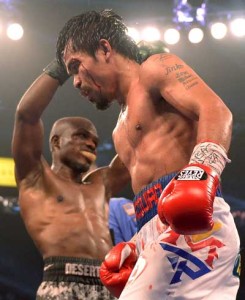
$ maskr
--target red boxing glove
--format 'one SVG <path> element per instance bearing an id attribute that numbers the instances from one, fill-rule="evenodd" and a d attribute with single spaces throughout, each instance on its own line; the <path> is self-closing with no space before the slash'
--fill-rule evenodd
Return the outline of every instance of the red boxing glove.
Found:
<path id="1" fill-rule="evenodd" d="M 113 295 L 118 298 L 123 290 L 134 267 L 137 260 L 136 247 L 134 243 L 126 242 L 121 242 L 112 248 L 106 256 L 105 259 L 100 268 L 100 278 L 102 282 L 111 293 Z"/>
<path id="2" fill-rule="evenodd" d="M 169 183 L 160 196 L 158 203 L 158 214 L 160 219 L 164 224 L 168 225 L 177 233 L 187 235 L 197 234 L 206 232 L 212 229 L 214 223 L 212 218 L 213 210 L 213 203 L 219 183 L 219 178 L 216 172 L 211 168 L 205 165 L 199 164 L 190 164 L 181 170 L 175 178 Z"/>

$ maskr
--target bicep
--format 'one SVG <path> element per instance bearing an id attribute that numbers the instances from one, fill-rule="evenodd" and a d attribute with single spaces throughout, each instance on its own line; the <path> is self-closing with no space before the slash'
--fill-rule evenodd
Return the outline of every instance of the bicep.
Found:
<path id="1" fill-rule="evenodd" d="M 152 83 L 158 90 L 162 98 L 185 116 L 194 120 L 197 120 L 203 108 L 213 105 L 213 100 L 220 101 L 220 99 L 208 86 L 194 70 L 178 57 L 172 54 L 166 54 L 158 57 L 158 62 L 157 64 L 153 62 L 153 66 L 151 71 L 153 74 L 151 75 Z"/>

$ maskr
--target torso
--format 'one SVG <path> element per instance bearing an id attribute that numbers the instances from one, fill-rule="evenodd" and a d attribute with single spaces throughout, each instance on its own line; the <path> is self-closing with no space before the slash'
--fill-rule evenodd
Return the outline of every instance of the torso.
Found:
<path id="1" fill-rule="evenodd" d="M 164 175 L 177 171 L 188 163 L 192 151 L 196 141 L 196 122 L 185 117 L 167 103 L 161 96 L 154 91 L 150 91 L 145 85 L 138 81 L 137 84 L 132 85 L 126 100 L 126 106 L 121 112 L 116 126 L 113 133 L 113 138 L 116 150 L 120 158 L 131 174 L 132 186 L 134 193 L 137 193 L 145 186 Z"/>
<path id="2" fill-rule="evenodd" d="M 106 207 L 108 201 L 102 177 L 98 172 L 93 180 L 87 184 L 79 184 L 68 182 L 59 178 L 45 165 L 44 175 L 39 181 L 33 184 L 28 188 L 23 185 L 20 187 L 19 198 L 21 213 L 27 229 L 34 242 L 44 258 L 51 256 L 67 256 L 103 259 L 112 246 L 111 240 L 108 228 L 108 221 Z"/>

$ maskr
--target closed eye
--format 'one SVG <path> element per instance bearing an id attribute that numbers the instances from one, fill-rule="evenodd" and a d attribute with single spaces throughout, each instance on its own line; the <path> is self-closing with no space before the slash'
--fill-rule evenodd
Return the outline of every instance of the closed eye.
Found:
<path id="1" fill-rule="evenodd" d="M 67 68 L 69 75 L 73 75 L 78 74 L 79 66 L 80 66 L 80 62 L 77 60 L 71 60 L 71 63 L 70 61 Z"/>

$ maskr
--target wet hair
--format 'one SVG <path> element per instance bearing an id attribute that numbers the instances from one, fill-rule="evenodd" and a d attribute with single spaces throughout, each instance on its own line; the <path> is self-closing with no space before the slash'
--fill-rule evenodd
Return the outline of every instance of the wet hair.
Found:
<path id="1" fill-rule="evenodd" d="M 139 57 L 139 50 L 136 44 L 133 40 L 127 33 L 127 27 L 123 22 L 121 17 L 111 10 L 107 9 L 100 12 L 90 11 L 84 13 L 73 17 L 67 22 L 59 33 L 56 48 L 56 56 L 59 62 L 63 62 L 63 54 L 67 47 L 71 47 L 70 49 L 74 52 L 85 52 L 95 58 L 95 53 L 99 47 L 99 42 L 102 38 L 108 40 L 114 50 L 120 54 L 132 60 L 138 61 Z"/>

